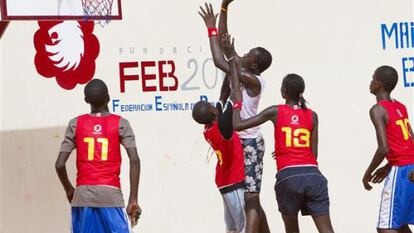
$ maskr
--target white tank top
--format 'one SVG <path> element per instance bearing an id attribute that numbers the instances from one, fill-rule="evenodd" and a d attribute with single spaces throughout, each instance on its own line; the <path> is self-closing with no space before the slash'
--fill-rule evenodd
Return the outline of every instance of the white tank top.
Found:
<path id="1" fill-rule="evenodd" d="M 254 97 L 250 97 L 247 92 L 247 91 L 242 84 L 242 88 L 241 86 L 243 98 L 242 107 L 240 114 L 242 120 L 250 118 L 256 115 L 257 115 L 259 102 L 265 86 L 265 81 L 262 77 L 258 76 L 255 76 L 259 79 L 261 86 L 260 93 L 256 96 Z M 251 138 L 256 138 L 260 136 L 261 136 L 261 134 L 260 127 L 252 127 L 254 128 L 250 128 L 243 131 L 238 132 L 240 138 L 246 139 Z"/>

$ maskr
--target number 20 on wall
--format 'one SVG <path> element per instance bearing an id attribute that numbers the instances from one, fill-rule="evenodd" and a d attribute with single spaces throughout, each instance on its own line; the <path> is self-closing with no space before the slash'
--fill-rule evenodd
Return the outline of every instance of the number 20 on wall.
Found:
<path id="1" fill-rule="evenodd" d="M 108 138 L 97 138 L 97 142 L 102 144 L 101 147 L 101 159 L 102 161 L 106 161 L 108 158 L 108 145 L 109 143 Z M 86 143 L 88 143 L 88 160 L 91 161 L 94 159 L 95 145 L 95 138 L 89 137 L 85 137 L 83 141 Z"/>

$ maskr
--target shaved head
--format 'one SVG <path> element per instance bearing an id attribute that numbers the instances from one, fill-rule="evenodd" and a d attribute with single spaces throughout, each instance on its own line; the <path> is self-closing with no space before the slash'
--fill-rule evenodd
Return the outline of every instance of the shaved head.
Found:
<path id="1" fill-rule="evenodd" d="M 109 96 L 108 89 L 106 85 L 102 80 L 98 79 L 93 79 L 86 85 L 84 89 L 85 101 L 90 104 L 97 107 L 98 106 L 102 106 L 107 104 L 109 100 Z"/>
<path id="2" fill-rule="evenodd" d="M 203 101 L 198 101 L 194 106 L 192 113 L 193 118 L 197 123 L 202 124 L 210 124 L 214 121 L 216 117 L 215 113 L 215 109 L 209 102 Z"/>

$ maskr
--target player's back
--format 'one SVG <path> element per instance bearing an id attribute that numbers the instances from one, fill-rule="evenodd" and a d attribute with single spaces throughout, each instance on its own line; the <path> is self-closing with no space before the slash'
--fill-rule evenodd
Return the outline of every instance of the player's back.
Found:
<path id="1" fill-rule="evenodd" d="M 105 116 L 94 116 L 87 114 L 78 117 L 76 131 L 77 166 L 78 173 L 77 176 L 77 186 L 84 185 L 108 185 L 120 188 L 120 181 L 119 179 L 121 160 L 119 128 L 120 116 L 112 114 Z"/>
<path id="2" fill-rule="evenodd" d="M 313 153 L 311 147 L 311 133 L 313 129 L 313 112 L 309 109 L 303 109 L 296 105 L 292 107 L 288 105 L 279 105 L 278 108 L 277 120 L 274 133 L 275 139 L 275 145 L 276 161 L 278 170 L 288 167 L 303 166 L 317 166 L 317 162 L 316 157 Z"/>
<path id="3" fill-rule="evenodd" d="M 232 137 L 228 140 L 224 138 L 221 134 L 218 125 L 217 121 L 212 124 L 212 127 L 206 127 L 204 133 L 205 138 L 209 143 L 212 147 L 217 155 L 218 161 L 216 168 L 216 183 L 219 189 L 224 187 L 238 183 L 244 181 L 244 161 L 243 150 L 241 142 L 239 137 L 236 132 L 233 131 Z"/>
<path id="4" fill-rule="evenodd" d="M 401 103 L 395 100 L 384 100 L 377 103 L 381 106 L 386 110 L 388 116 L 388 120 L 386 124 L 386 128 L 387 140 L 389 148 L 389 152 L 387 155 L 388 160 L 392 166 L 402 166 L 412 164 L 414 164 L 414 144 L 412 136 L 410 132 L 411 127 L 409 123 L 407 110 L 405 106 Z"/>

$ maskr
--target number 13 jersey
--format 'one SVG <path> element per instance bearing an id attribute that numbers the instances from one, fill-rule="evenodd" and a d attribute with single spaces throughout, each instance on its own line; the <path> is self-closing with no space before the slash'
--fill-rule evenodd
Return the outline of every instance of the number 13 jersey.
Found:
<path id="1" fill-rule="evenodd" d="M 274 133 L 275 139 L 275 148 L 277 169 L 280 170 L 287 167 L 304 166 L 317 166 L 316 156 L 312 152 L 311 144 L 313 125 L 313 112 L 309 109 L 301 109 L 296 105 L 292 107 L 288 105 L 279 105 L 278 107 L 277 120 Z"/>

